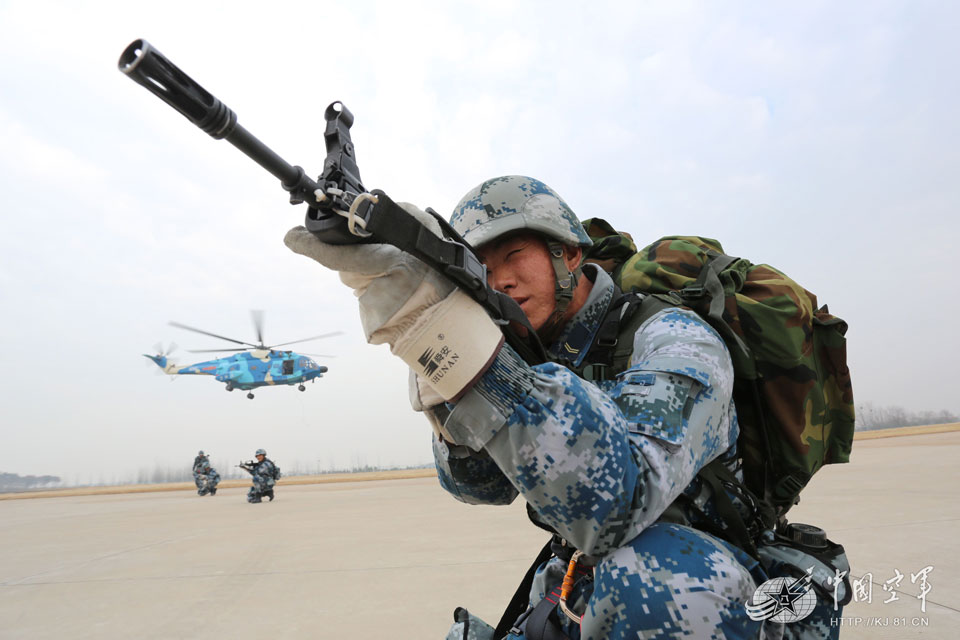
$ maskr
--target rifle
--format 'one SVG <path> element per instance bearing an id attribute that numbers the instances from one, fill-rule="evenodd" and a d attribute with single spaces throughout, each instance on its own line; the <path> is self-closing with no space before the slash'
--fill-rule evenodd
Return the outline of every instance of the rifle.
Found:
<path id="1" fill-rule="evenodd" d="M 241 461 L 240 464 L 236 465 L 237 467 L 242 469 L 246 471 L 252 475 L 254 474 L 253 468 L 257 463 L 253 460 L 245 462 Z"/>
<path id="2" fill-rule="evenodd" d="M 292 205 L 308 203 L 305 227 L 322 241 L 332 244 L 387 243 L 413 255 L 448 278 L 481 305 L 502 328 L 507 342 L 530 364 L 543 363 L 547 358 L 544 348 L 519 305 L 508 296 L 487 285 L 486 268 L 466 241 L 432 208 L 425 210 L 439 222 L 443 237 L 438 236 L 379 190 L 367 191 L 362 184 L 349 131 L 354 121 L 354 115 L 339 101 L 332 102 L 323 113 L 326 123 L 324 137 L 327 153 L 322 172 L 314 182 L 300 166 L 288 163 L 239 124 L 236 113 L 193 80 L 145 40 L 137 39 L 125 49 L 118 61 L 119 70 L 158 97 L 215 139 L 225 139 L 281 181 Z M 512 322 L 526 329 L 525 333 L 514 330 Z"/>

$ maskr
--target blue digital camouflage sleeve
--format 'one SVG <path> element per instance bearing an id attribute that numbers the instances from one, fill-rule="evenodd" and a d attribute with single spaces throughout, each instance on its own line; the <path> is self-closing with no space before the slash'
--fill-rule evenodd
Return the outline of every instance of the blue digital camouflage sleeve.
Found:
<path id="1" fill-rule="evenodd" d="M 506 503 L 521 493 L 542 519 L 576 547 L 590 554 L 601 554 L 616 548 L 654 522 L 704 465 L 730 447 L 737 437 L 731 397 L 733 373 L 729 355 L 720 337 L 693 312 L 668 308 L 649 319 L 637 332 L 629 369 L 610 382 L 588 383 L 561 365 L 550 363 L 530 367 L 507 345 L 479 381 L 457 404 L 443 425 L 460 446 L 452 447 L 435 439 L 435 455 L 443 487 L 466 502 Z"/>
<path id="2" fill-rule="evenodd" d="M 485 451 L 473 451 L 464 446 L 452 445 L 433 435 L 433 452 L 439 479 L 442 487 L 460 501 L 471 504 L 505 505 L 512 503 L 518 494 L 517 490 Z"/>

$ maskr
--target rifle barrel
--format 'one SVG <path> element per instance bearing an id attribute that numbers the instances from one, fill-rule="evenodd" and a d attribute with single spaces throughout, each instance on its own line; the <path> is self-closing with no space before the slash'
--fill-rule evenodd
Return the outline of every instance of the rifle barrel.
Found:
<path id="1" fill-rule="evenodd" d="M 301 196 L 311 194 L 321 186 L 305 175 L 303 169 L 287 162 L 238 123 L 236 113 L 191 78 L 145 40 L 139 39 L 131 43 L 121 55 L 118 64 L 120 71 L 168 104 L 201 129 L 216 139 L 225 139 L 280 180 L 284 188 Z"/>

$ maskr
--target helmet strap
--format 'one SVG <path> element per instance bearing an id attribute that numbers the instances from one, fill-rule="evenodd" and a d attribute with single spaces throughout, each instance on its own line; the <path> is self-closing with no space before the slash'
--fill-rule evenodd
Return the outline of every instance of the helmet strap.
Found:
<path id="1" fill-rule="evenodd" d="M 565 251 L 564 244 L 556 241 L 548 241 L 547 245 L 550 255 L 551 262 L 555 273 L 555 308 L 552 314 L 538 332 L 542 337 L 547 338 L 553 335 L 560 327 L 561 322 L 573 298 L 576 287 L 582 273 L 579 265 L 573 271 L 569 270 L 564 259 Z"/>

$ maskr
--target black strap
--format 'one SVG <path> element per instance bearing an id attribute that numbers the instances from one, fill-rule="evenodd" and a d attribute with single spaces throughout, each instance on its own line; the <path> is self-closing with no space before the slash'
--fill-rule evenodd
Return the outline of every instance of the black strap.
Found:
<path id="1" fill-rule="evenodd" d="M 586 366 L 603 369 L 610 366 L 613 362 L 614 352 L 618 344 L 620 335 L 620 326 L 624 316 L 630 312 L 633 303 L 640 298 L 635 294 L 622 294 L 619 288 L 614 287 L 614 296 L 588 350 Z M 590 375 L 587 379 L 603 379 L 594 375 Z"/>
<path id="2" fill-rule="evenodd" d="M 498 640 L 504 637 L 510 630 L 521 615 L 525 612 L 529 605 L 530 589 L 537 569 L 553 555 L 551 548 L 552 537 L 541 550 L 525 574 L 496 626 L 493 637 Z"/>
<path id="3" fill-rule="evenodd" d="M 546 351 L 519 305 L 507 295 L 490 287 L 486 281 L 486 268 L 463 238 L 439 215 L 434 215 L 447 237 L 440 237 L 389 198 L 383 191 L 374 190 L 377 201 L 360 215 L 366 220 L 366 230 L 372 233 L 377 240 L 394 246 L 416 257 L 435 270 L 444 275 L 487 310 L 496 321 L 500 321 L 507 341 L 528 364 L 535 365 L 547 361 Z M 520 336 L 508 323 L 516 323 L 526 329 L 526 336 Z"/>
<path id="4" fill-rule="evenodd" d="M 758 557 L 755 542 L 739 512 L 726 492 L 720 477 L 726 469 L 720 461 L 714 460 L 698 473 L 699 477 L 711 487 L 717 512 L 722 522 L 726 525 L 726 529 L 716 529 L 709 524 L 709 521 L 704 514 L 704 527 L 710 533 L 727 541 L 750 554 L 754 558 Z"/>
<path id="5" fill-rule="evenodd" d="M 527 640 L 571 640 L 562 630 L 552 614 L 557 610 L 559 600 L 550 600 L 551 596 L 559 598 L 559 594 L 554 592 L 547 595 L 539 602 L 526 619 L 523 631 L 523 637 Z"/>
<path id="6" fill-rule="evenodd" d="M 666 308 L 680 306 L 680 300 L 669 295 L 651 294 L 641 294 L 634 292 L 620 294 L 619 289 L 615 289 L 615 299 L 611 303 L 590 347 L 586 358 L 576 373 L 585 379 L 593 381 L 609 379 L 625 369 L 633 350 L 633 336 L 641 325 L 653 315 Z"/>

